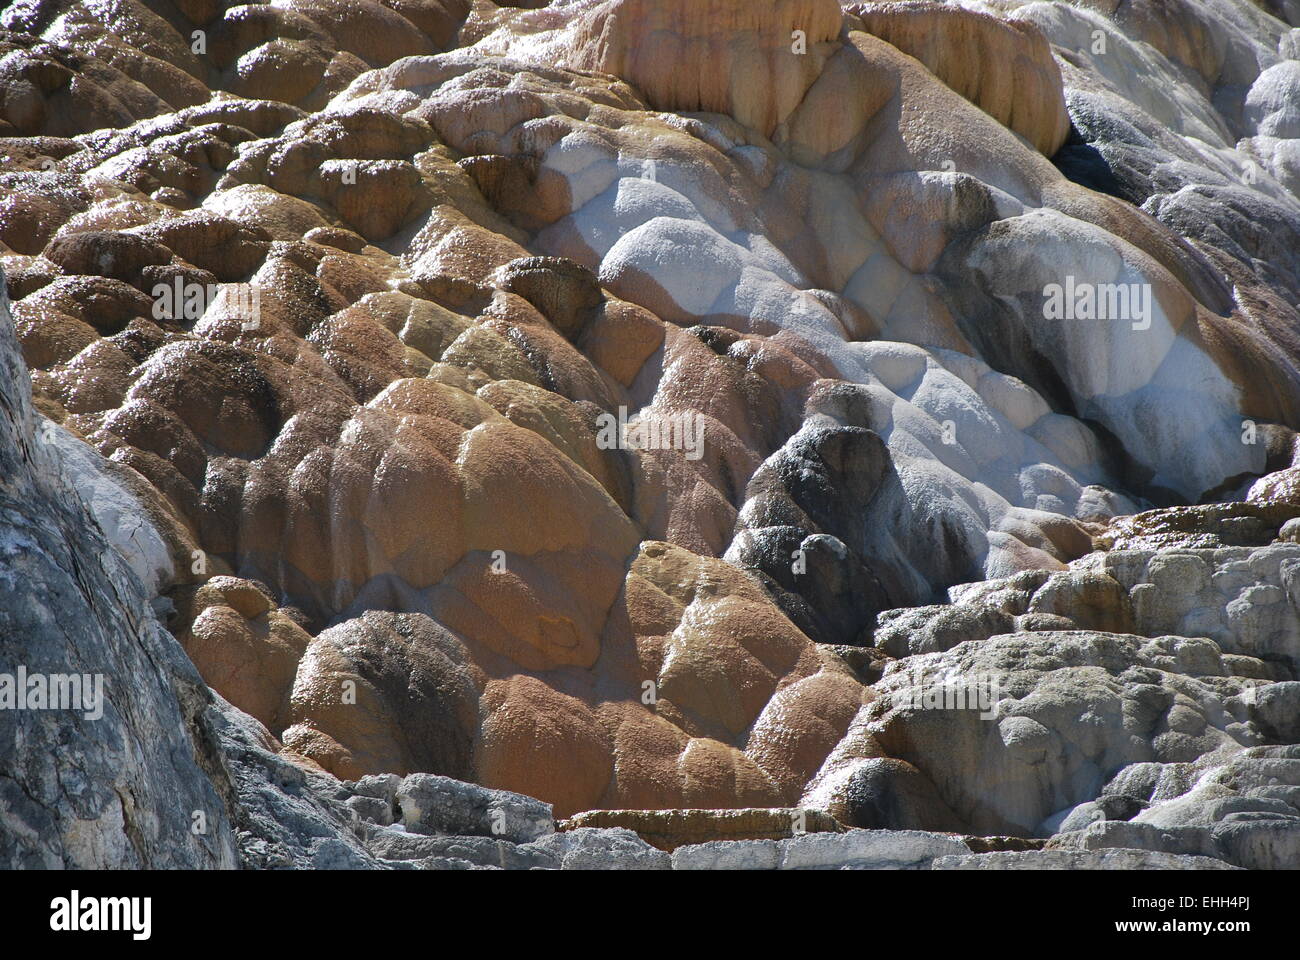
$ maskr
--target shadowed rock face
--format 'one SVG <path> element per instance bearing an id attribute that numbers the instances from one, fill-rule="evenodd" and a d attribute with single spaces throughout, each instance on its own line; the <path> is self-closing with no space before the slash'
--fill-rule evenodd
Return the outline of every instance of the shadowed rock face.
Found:
<path id="1" fill-rule="evenodd" d="M 18 709 L 13 688 L 0 715 L 0 736 L 7 745 L 0 784 L 0 863 L 9 868 L 232 867 L 236 860 L 236 847 L 222 800 L 199 763 L 189 721 L 210 699 L 201 679 L 148 609 L 146 589 L 69 486 L 56 445 L 49 433 L 37 434 L 28 379 L 17 350 L 5 295 L 0 291 L 0 513 L 0 637 L 3 641 L 3 670 L 11 686 L 19 675 L 76 677 L 76 695 L 62 712 L 48 713 L 44 696 L 27 707 L 28 684 L 22 683 L 23 706 Z M 209 836 L 177 844 L 188 833 L 191 810 L 202 811 L 213 825 Z M 77 781 L 69 782 L 51 758 L 76 757 Z"/>
<path id="2" fill-rule="evenodd" d="M 80 601 L 96 615 L 39 637 L 50 649 L 113 645 L 118 670 L 161 643 L 180 707 L 155 690 L 142 710 L 204 715 L 237 773 L 182 769 L 145 785 L 161 754 L 98 769 L 145 805 L 168 792 L 224 795 L 224 846 L 154 855 L 150 840 L 23 853 L 46 863 L 353 863 L 420 858 L 331 827 L 337 845 L 304 845 L 230 798 L 273 767 L 314 766 L 305 817 L 340 823 L 328 778 L 431 774 L 536 796 L 563 818 L 582 811 L 813 807 L 858 826 L 1048 837 L 1175 799 L 1174 786 L 1146 792 L 1134 810 L 1098 799 L 1123 769 L 1215 763 L 1294 740 L 1276 696 L 1251 691 L 1295 680 L 1294 443 L 1300 420 L 1300 193 L 1294 16 L 1238 0 L 1105 4 L 840 4 L 832 0 L 592 0 L 502 5 L 462 0 L 249 4 L 129 2 L 103 14 L 82 3 L 34 0 L 0 14 L 0 257 L 14 306 L 9 376 L 13 508 L 0 537 L 37 539 L 52 590 L 97 556 L 110 556 Z M 926 706 L 917 671 L 1008 680 L 990 714 Z M 1271 843 L 1223 831 L 1196 856 L 1250 859 Z M 523 859 L 588 856 L 574 838 Z M 800 839 L 751 856 L 799 863 Z M 212 708 L 172 636 L 224 703 Z M 58 493 L 51 457 L 86 508 Z"/>

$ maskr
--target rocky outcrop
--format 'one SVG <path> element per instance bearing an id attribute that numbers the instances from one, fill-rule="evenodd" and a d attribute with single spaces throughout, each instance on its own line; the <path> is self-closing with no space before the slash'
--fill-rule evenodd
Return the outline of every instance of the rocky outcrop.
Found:
<path id="1" fill-rule="evenodd" d="M 817 77 L 841 28 L 841 12 L 835 0 L 779 0 L 766 4 L 740 4 L 725 0 L 655 2 L 651 0 L 610 0 L 584 17 L 575 30 L 573 65 L 621 77 L 643 92 L 653 108 L 678 112 L 706 111 L 731 115 L 742 124 L 768 137 L 786 123 Z"/>
<path id="2" fill-rule="evenodd" d="M 859 19 L 867 31 L 917 59 L 947 85 L 1025 139 L 1046 156 L 1052 157 L 1066 141 L 1072 127 L 1064 98 L 1060 72 L 1045 38 L 1034 25 L 1021 21 L 1006 21 L 959 7 L 919 0 L 893 3 L 852 4 L 846 10 Z"/>
<path id="3" fill-rule="evenodd" d="M 257 721 L 213 695 L 175 638 L 162 626 L 153 566 L 140 562 L 159 541 L 143 506 L 105 471 L 88 479 L 80 471 L 83 446 L 34 411 L 5 296 L 0 289 L 0 649 L 3 694 L 0 737 L 7 746 L 0 767 L 0 862 L 6 869 L 228 869 L 246 867 L 367 866 L 375 862 L 351 835 L 345 808 L 331 801 L 326 776 L 278 757 L 280 747 Z M 203 588 L 250 613 L 248 592 L 218 581 Z"/>
<path id="4" fill-rule="evenodd" d="M 1289 858 L 1297 811 L 1286 758 L 1295 750 L 1296 665 L 1290 626 L 1298 619 L 1288 580 L 1294 544 L 1275 539 L 1297 507 L 1278 503 L 1179 508 L 1120 519 L 1096 541 L 1109 548 L 1075 561 L 1065 573 L 1026 575 L 952 588 L 952 605 L 901 611 L 883 618 L 874 640 L 893 656 L 873 690 L 879 697 L 862 710 L 803 800 L 856 826 L 958 830 L 1050 838 L 1048 850 L 1142 849 L 1165 854 L 1199 856 L 1253 868 L 1276 867 Z"/>
<path id="5" fill-rule="evenodd" d="M 1218 804 L 1218 771 L 1295 743 L 1300 389 L 1294 25 L 1244 0 L 1101 5 L 1005 2 L 978 12 L 943 4 L 608 0 L 503 5 L 459 0 L 197 4 L 32 0 L 0 14 L 0 260 L 13 301 L 5 523 L 11 570 L 6 659 L 145 677 L 106 708 L 107 735 L 0 712 L 16 742 L 15 818 L 51 840 L 5 840 L 32 863 L 173 865 L 671 866 L 676 861 L 776 866 L 989 864 L 1158 865 L 1165 855 L 1274 866 L 1290 855 L 1286 790 Z M 32 766 L 57 732 L 85 751 L 93 787 L 76 794 Z M 1148 846 L 1141 825 L 1191 808 L 1215 841 Z M 530 834 L 481 826 L 504 793 L 528 797 Z M 1147 857 L 1070 844 L 1123 822 Z M 788 835 L 760 809 L 853 828 Z M 208 809 L 209 834 L 184 834 L 185 818 Z M 1008 836 L 980 852 L 953 836 Z M 41 596 L 73 598 L 66 622 Z M 537 805 L 575 826 L 552 833 Z"/>
<path id="6" fill-rule="evenodd" d="M 206 708 L 209 693 L 200 676 L 150 610 L 148 590 L 63 475 L 50 424 L 32 410 L 29 381 L 18 352 L 5 294 L 0 290 L 0 636 L 6 701 L 0 712 L 0 738 L 6 745 L 0 772 L 0 862 L 7 868 L 234 867 L 238 854 L 225 801 L 201 761 L 213 746 L 196 738 L 192 723 Z M 60 756 L 75 760 L 75 780 L 50 760 Z M 125 518 L 138 524 L 142 510 L 136 506 Z M 120 506 L 130 495 L 118 489 L 115 499 Z"/>

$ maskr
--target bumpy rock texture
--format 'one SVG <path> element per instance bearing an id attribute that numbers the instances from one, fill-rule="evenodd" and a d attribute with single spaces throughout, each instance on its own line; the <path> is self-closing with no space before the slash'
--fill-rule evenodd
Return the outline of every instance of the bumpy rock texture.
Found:
<path id="1" fill-rule="evenodd" d="M 1293 6 L 1232 0 L 842 4 L 836 0 L 382 0 L 255 3 L 23 0 L 0 13 L 0 258 L 13 306 L 2 336 L 0 668 L 108 674 L 104 719 L 3 711 L 0 852 L 21 865 L 724 867 L 965 866 L 1283 866 L 1300 862 L 1300 759 L 1300 461 L 1300 18 Z M 52 743 L 73 744 L 77 783 L 39 768 Z M 492 821 L 507 807 L 532 827 Z"/>

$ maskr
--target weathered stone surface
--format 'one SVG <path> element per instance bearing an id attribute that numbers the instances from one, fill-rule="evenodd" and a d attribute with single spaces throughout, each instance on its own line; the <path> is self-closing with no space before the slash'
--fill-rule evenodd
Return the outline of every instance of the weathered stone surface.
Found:
<path id="1" fill-rule="evenodd" d="M 218 699 L 207 715 L 218 739 L 220 760 L 231 782 L 229 801 L 240 854 L 240 865 L 247 869 L 379 869 L 380 863 L 364 844 L 365 831 L 355 811 L 339 797 L 338 783 L 333 777 L 281 755 L 280 746 L 257 721 Z"/>
<path id="2" fill-rule="evenodd" d="M 958 838 L 941 834 L 916 831 L 855 830 L 842 834 L 811 834 L 784 841 L 780 869 L 827 869 L 856 868 L 863 869 L 924 867 L 936 858 L 964 855 L 968 849 Z"/>
<path id="3" fill-rule="evenodd" d="M 873 736 L 887 754 L 904 759 L 934 780 L 940 798 L 977 832 L 1032 835 L 1044 820 L 1097 796 L 1104 782 L 1125 765 L 1144 761 L 1187 762 L 1219 750 L 1239 749 L 1263 739 L 1249 712 L 1253 681 L 1229 675 L 1218 647 L 1211 640 L 1168 637 L 1153 639 L 1113 634 L 1070 632 L 1014 634 L 964 644 L 946 653 L 914 657 L 889 669 L 877 689 L 882 695 L 867 710 L 869 720 L 863 734 Z M 1074 722 L 1083 713 L 1095 719 L 1086 729 Z"/>
<path id="4" fill-rule="evenodd" d="M 1208 857 L 1182 855 L 1142 850 L 1107 849 L 1087 852 L 1052 850 L 1033 852 L 1001 852 L 961 857 L 944 857 L 933 862 L 930 869 L 941 870 L 1236 870 L 1231 864 Z"/>
<path id="5" fill-rule="evenodd" d="M 528 844 L 527 848 L 558 859 L 561 870 L 667 870 L 672 868 L 672 861 L 668 854 L 649 845 L 633 832 L 624 828 L 578 828 L 573 830 L 548 835 Z"/>
<path id="6" fill-rule="evenodd" d="M 984 640 L 991 636 L 1015 630 L 1015 620 L 1009 613 L 982 605 L 932 605 L 887 611 L 880 615 L 874 637 L 875 645 L 894 657 L 899 658 L 917 654 L 943 652 L 968 640 Z"/>
<path id="7" fill-rule="evenodd" d="M 1113 848 L 1139 849 L 1172 854 L 1220 858 L 1220 850 L 1209 827 L 1157 827 L 1147 823 L 1110 820 L 1098 820 L 1077 831 L 1060 833 L 1048 841 L 1048 849 L 1073 850 L 1095 850 Z"/>
<path id="8" fill-rule="evenodd" d="M 715 841 L 678 847 L 672 853 L 672 865 L 674 870 L 779 870 L 783 855 L 783 847 L 777 840 L 760 840 Z"/>
<path id="9" fill-rule="evenodd" d="M 602 828 L 622 827 L 630 830 L 655 847 L 670 853 L 679 846 L 712 842 L 787 838 L 801 833 L 842 832 L 845 828 L 830 816 L 820 811 L 805 811 L 798 808 L 763 809 L 742 809 L 724 810 L 678 810 L 644 811 L 630 810 L 586 811 L 558 824 L 560 831 L 585 827 Z"/>
<path id="10" fill-rule="evenodd" d="M 385 860 L 426 862 L 431 858 L 459 860 L 479 866 L 506 869 L 560 869 L 563 857 L 531 844 L 517 844 L 496 838 L 467 836 L 439 837 L 393 831 L 380 831 L 367 843 L 371 852 Z"/>
<path id="11" fill-rule="evenodd" d="M 1225 859 L 1248 869 L 1265 870 L 1293 870 L 1300 861 L 1300 814 L 1289 818 L 1245 819 L 1234 819 L 1230 816 L 1213 829 L 1214 838 Z"/>
<path id="12" fill-rule="evenodd" d="M 499 4 L 461 0 L 121 3 L 33 0 L 0 12 L 0 256 L 14 303 L 6 397 L 27 388 L 0 530 L 18 639 L 0 652 L 144 677 L 93 726 L 4 717 L 32 791 L 11 798 L 41 829 L 2 848 L 36 860 L 501 869 L 533 856 L 486 829 L 469 782 L 581 819 L 585 811 L 709 810 L 717 824 L 794 806 L 862 828 L 988 835 L 971 850 L 1032 855 L 1031 838 L 1092 862 L 1115 845 L 1184 857 L 1208 835 L 1215 860 L 1275 866 L 1291 855 L 1300 627 L 1300 447 L 1300 164 L 1294 3 L 1235 0 L 1105 3 L 843 4 L 828 0 L 593 0 Z M 538 863 L 659 863 L 608 823 L 550 843 Z M 204 850 L 154 810 L 171 796 L 194 808 L 219 797 Z M 407 817 L 417 826 L 479 837 L 375 853 L 366 845 Z M 419 775 L 443 776 L 461 821 L 435 824 Z M 823 847 L 779 834 L 779 818 L 761 829 L 786 855 Z M 763 863 L 773 848 L 759 844 L 700 856 Z M 52 774 L 31 770 L 35 748 L 69 759 Z M 850 865 L 925 862 L 850 850 Z M 954 705 L 944 683 L 977 697 Z"/>
<path id="13" fill-rule="evenodd" d="M 0 641 L 0 670 L 12 685 L 18 672 L 85 676 L 84 694 L 56 709 L 0 709 L 0 821 L 0 861 L 6 868 L 231 868 L 239 861 L 235 835 L 221 790 L 202 763 L 215 763 L 200 720 L 211 697 L 196 671 L 148 607 L 151 594 L 63 476 L 43 419 L 32 410 L 29 381 L 19 354 L 5 294 L 0 289 Z M 189 830 L 194 810 L 207 817 L 208 833 L 200 837 Z M 67 758 L 67 769 L 51 758 Z"/>
<path id="14" fill-rule="evenodd" d="M 489 789 L 443 777 L 424 774 L 413 774 L 403 779 L 395 794 L 395 800 L 401 811 L 403 824 L 410 831 L 429 834 L 498 837 L 515 842 L 528 842 L 553 833 L 555 828 L 550 805 L 518 794 Z"/>
<path id="15" fill-rule="evenodd" d="M 935 858 L 963 856 L 970 850 L 958 837 L 916 831 L 856 830 L 837 834 L 809 834 L 784 840 L 718 841 L 678 847 L 672 855 L 673 869 L 685 870 L 738 869 L 745 870 L 914 869 L 927 867 Z"/>

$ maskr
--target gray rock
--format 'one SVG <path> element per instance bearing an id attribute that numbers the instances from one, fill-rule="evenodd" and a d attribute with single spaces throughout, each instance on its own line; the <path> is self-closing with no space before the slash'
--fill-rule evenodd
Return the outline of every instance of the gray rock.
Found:
<path id="1" fill-rule="evenodd" d="M 366 849 L 363 838 L 370 831 L 344 799 L 338 799 L 340 783 L 331 776 L 287 761 L 275 752 L 278 746 L 259 722 L 213 694 L 215 703 L 206 716 L 220 750 L 220 762 L 229 775 L 232 817 L 238 830 L 241 862 L 246 868 L 265 869 L 376 869 L 382 866 Z"/>
<path id="2" fill-rule="evenodd" d="M 523 843 L 554 833 L 555 826 L 551 805 L 520 794 L 486 788 L 445 777 L 426 774 L 412 774 L 403 779 L 396 792 L 396 800 L 401 812 L 402 822 L 411 832 L 459 836 L 483 836 Z"/>
<path id="3" fill-rule="evenodd" d="M 874 632 L 874 645 L 894 657 L 904 657 L 916 654 L 943 652 L 969 640 L 983 640 L 1000 633 L 1012 632 L 1015 628 L 1014 617 L 1000 610 L 981 605 L 933 605 L 884 612 L 877 617 L 881 625 Z"/>
<path id="4" fill-rule="evenodd" d="M 1143 850 L 1115 849 L 1086 851 L 1048 850 L 1037 851 L 999 852 L 937 859 L 930 867 L 935 870 L 1135 870 L 1140 869 L 1163 870 L 1233 870 L 1237 868 L 1220 860 L 1201 856 L 1188 856 Z"/>
<path id="5" fill-rule="evenodd" d="M 1292 679 L 1300 666 L 1300 578 L 1300 543 L 1280 542 L 1265 546 L 1204 549 L 1114 551 L 1103 556 L 1103 566 L 1131 595 L 1135 632 L 1149 636 L 1164 634 L 1210 637 L 1224 653 L 1261 659 L 1285 665 Z"/>
<path id="6" fill-rule="evenodd" d="M 1073 631 L 1006 635 L 964 643 L 944 653 L 915 656 L 891 665 L 875 689 L 881 696 L 865 708 L 864 730 L 890 755 L 906 761 L 926 775 L 953 812 L 977 834 L 1031 836 L 1047 818 L 1094 799 L 1111 777 L 1131 764 L 1192 762 L 1203 756 L 1223 756 L 1257 740 L 1244 697 L 1256 681 L 1227 675 L 1216 644 L 1204 638 L 1158 637 Z M 928 693 L 948 689 L 969 693 L 963 701 L 929 703 Z M 986 693 L 984 704 L 971 705 L 971 693 Z M 1150 798 L 1123 790 L 1141 802 Z M 1118 809 L 1107 817 L 1132 815 Z"/>
<path id="7" fill-rule="evenodd" d="M 1104 811 L 1097 801 L 1089 801 L 1059 812 L 1044 820 L 1037 830 L 1039 837 L 1082 830 L 1092 824 L 1106 819 Z"/>
<path id="8" fill-rule="evenodd" d="M 345 782 L 344 787 L 359 796 L 375 798 L 385 801 L 390 804 L 395 802 L 397 791 L 401 784 L 402 778 L 395 774 L 378 774 L 364 777 L 355 782 Z"/>
<path id="9" fill-rule="evenodd" d="M 681 847 L 673 853 L 673 868 L 677 870 L 752 870 L 915 869 L 925 867 L 935 858 L 970 854 L 969 846 L 955 837 L 924 831 L 859 829 L 840 834 L 813 834 L 784 840 L 724 841 Z"/>
<path id="10" fill-rule="evenodd" d="M 1286 785 L 1269 785 L 1251 789 L 1252 795 L 1263 798 L 1282 801 L 1298 813 L 1300 813 L 1300 786 Z"/>
<path id="11" fill-rule="evenodd" d="M 40 435 L 48 439 L 47 448 L 55 460 L 60 477 L 75 491 L 115 550 L 145 588 L 152 610 L 154 599 L 175 581 L 175 565 L 165 538 L 149 518 L 146 506 L 113 474 L 118 465 L 101 457 L 98 452 L 66 430 L 44 420 Z M 169 602 L 158 603 L 159 609 L 165 612 Z"/>
<path id="12" fill-rule="evenodd" d="M 363 796 L 355 796 L 347 799 L 344 803 L 362 820 L 385 827 L 393 822 L 393 810 L 392 805 L 379 798 Z"/>
<path id="13" fill-rule="evenodd" d="M 1289 743 L 1300 741 L 1300 682 L 1280 682 L 1261 687 L 1254 691 L 1254 703 L 1251 713 L 1264 735 L 1275 741 Z"/>
<path id="14" fill-rule="evenodd" d="M 337 837 L 326 837 L 311 845 L 310 860 L 308 864 L 312 869 L 335 870 L 349 870 L 373 868 L 375 864 L 369 856 Z"/>
<path id="15" fill-rule="evenodd" d="M 541 849 L 486 837 L 441 837 L 408 833 L 398 830 L 384 830 L 377 833 L 368 844 L 370 852 L 383 859 L 397 861 L 423 861 L 433 858 L 452 858 L 477 865 L 509 869 L 559 869 L 561 858 Z"/>
<path id="16" fill-rule="evenodd" d="M 86 504 L 64 480 L 51 444 L 39 440 L 28 374 L 22 362 L 0 274 L 0 641 L 0 673 L 89 675 L 88 694 L 101 682 L 102 700 L 82 699 L 78 709 L 2 709 L 0 722 L 0 868 L 232 868 L 238 863 L 235 829 L 224 800 L 231 788 L 203 716 L 212 700 L 196 670 L 150 609 L 151 595 L 132 565 L 115 549 Z"/>
<path id="17" fill-rule="evenodd" d="M 665 870 L 673 868 L 670 855 L 651 846 L 632 831 L 625 828 L 579 828 L 561 833 L 553 833 L 521 848 L 521 852 L 534 853 L 558 859 L 562 870 Z"/>
<path id="18" fill-rule="evenodd" d="M 969 848 L 959 839 L 941 834 L 919 831 L 851 830 L 842 834 L 811 834 L 783 841 L 780 869 L 836 869 L 849 866 L 872 868 L 915 868 L 925 866 L 935 859 L 947 856 L 957 856 L 969 853 Z"/>
<path id="19" fill-rule="evenodd" d="M 747 502 L 737 521 L 737 529 L 725 559 L 752 572 L 790 619 L 813 640 L 828 644 L 859 644 L 880 610 L 909 602 L 922 603 L 930 588 L 898 573 L 912 565 L 899 554 L 901 545 L 866 522 L 870 515 L 893 516 L 905 495 L 883 439 L 847 408 L 853 407 L 854 385 L 846 385 L 842 395 L 827 402 L 841 408 L 851 423 L 836 423 L 828 417 L 810 419 L 752 474 L 746 490 Z M 910 544 L 928 564 L 935 564 L 937 551 Z M 791 565 L 795 555 L 802 561 L 799 567 Z"/>
<path id="20" fill-rule="evenodd" d="M 495 869 L 500 869 L 495 867 L 479 865 L 462 859 L 449 857 L 431 857 L 414 862 L 416 867 L 423 870 L 449 870 L 453 871 Z"/>
<path id="21" fill-rule="evenodd" d="M 1051 575 L 1035 593 L 1026 613 L 1054 615 L 1071 620 L 1076 628 L 1121 633 L 1131 632 L 1132 616 L 1128 594 L 1116 580 L 1102 572 L 1085 569 L 1073 569 Z"/>
<path id="22" fill-rule="evenodd" d="M 1167 797 L 1157 796 L 1158 801 L 1134 820 L 1162 827 L 1191 826 L 1211 826 L 1235 813 L 1261 813 L 1282 817 L 1294 815 L 1296 811 L 1286 800 L 1268 794 L 1277 787 L 1300 786 L 1300 746 L 1271 746 L 1249 748 L 1227 758 L 1216 754 L 1203 759 L 1192 769 L 1198 772 L 1191 787 Z"/>
<path id="23" fill-rule="evenodd" d="M 1103 792 L 1103 796 L 1060 812 L 1046 819 L 1039 827 L 1039 836 L 1048 836 L 1084 830 L 1092 824 L 1103 821 L 1126 821 L 1143 809 L 1147 803 L 1130 796 Z"/>
<path id="24" fill-rule="evenodd" d="M 672 855 L 672 866 L 674 870 L 775 870 L 779 868 L 783 853 L 781 840 L 739 840 L 735 841 L 716 841 L 677 848 Z"/>
<path id="25" fill-rule="evenodd" d="M 1049 848 L 1065 850 L 1096 850 L 1110 848 L 1128 848 L 1183 855 L 1221 857 L 1210 828 L 1191 826 L 1162 828 L 1146 823 L 1108 820 L 1095 822 L 1080 831 L 1058 835 L 1049 842 Z"/>
<path id="26" fill-rule="evenodd" d="M 1300 868 L 1300 818 L 1286 819 L 1267 818 L 1255 820 L 1229 820 L 1216 825 L 1213 830 L 1214 839 L 1223 852 L 1224 859 L 1246 868 L 1271 870 Z"/>

